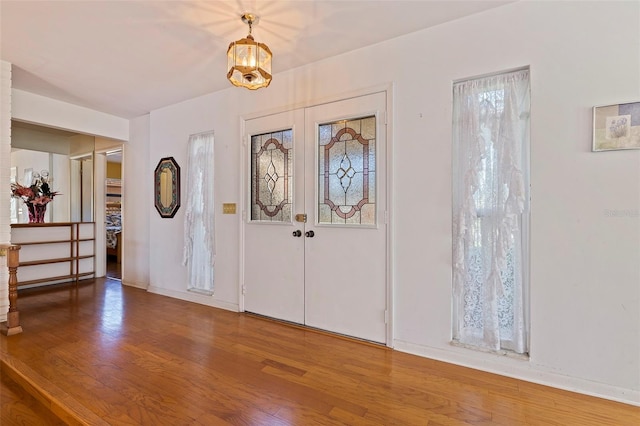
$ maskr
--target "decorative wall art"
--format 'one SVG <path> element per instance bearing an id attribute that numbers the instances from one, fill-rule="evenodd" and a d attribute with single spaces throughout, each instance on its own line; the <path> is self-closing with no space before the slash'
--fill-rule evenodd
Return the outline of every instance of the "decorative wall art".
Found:
<path id="1" fill-rule="evenodd" d="M 595 107 L 593 109 L 593 151 L 621 150 L 626 149 L 640 149 L 640 102 L 628 103 Z"/>
<path id="2" fill-rule="evenodd" d="M 173 157 L 165 157 L 160 160 L 154 172 L 154 191 L 155 207 L 162 218 L 173 218 L 180 206 L 180 168 Z"/>

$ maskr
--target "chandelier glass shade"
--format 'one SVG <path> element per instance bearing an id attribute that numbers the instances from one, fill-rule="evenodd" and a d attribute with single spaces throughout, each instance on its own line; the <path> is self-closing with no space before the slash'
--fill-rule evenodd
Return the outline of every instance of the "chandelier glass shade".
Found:
<path id="1" fill-rule="evenodd" d="M 230 43 L 227 53 L 228 61 L 228 70 L 227 77 L 232 84 L 239 87 L 243 87 L 253 90 L 269 86 L 272 79 L 271 71 L 272 57 L 272 53 L 266 44 L 255 41 L 251 33 L 252 28 L 252 24 L 256 21 L 257 17 L 251 14 L 246 14 L 242 16 L 242 20 L 249 25 L 249 34 L 244 38 Z"/>

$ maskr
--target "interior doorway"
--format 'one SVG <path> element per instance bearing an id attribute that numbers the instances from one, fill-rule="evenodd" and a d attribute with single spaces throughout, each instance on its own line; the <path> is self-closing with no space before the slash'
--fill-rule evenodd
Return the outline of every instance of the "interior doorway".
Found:
<path id="1" fill-rule="evenodd" d="M 122 213 L 123 187 L 122 182 L 122 149 L 108 151 L 106 154 L 106 166 L 105 219 L 106 241 L 106 274 L 107 278 L 122 280 L 122 252 L 123 242 Z"/>
<path id="2" fill-rule="evenodd" d="M 245 121 L 245 131 L 250 159 L 246 189 L 247 208 L 244 229 L 244 307 L 246 311 L 379 343 L 387 343 L 388 301 L 387 216 L 387 190 L 386 91 L 258 118 Z"/>

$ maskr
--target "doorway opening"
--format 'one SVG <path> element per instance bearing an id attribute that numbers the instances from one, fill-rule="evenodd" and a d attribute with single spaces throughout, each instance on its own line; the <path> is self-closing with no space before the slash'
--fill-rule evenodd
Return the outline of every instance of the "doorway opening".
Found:
<path id="1" fill-rule="evenodd" d="M 123 194 L 122 177 L 122 149 L 106 152 L 107 165 L 106 170 L 105 217 L 106 239 L 106 277 L 111 279 L 122 280 L 122 198 Z"/>

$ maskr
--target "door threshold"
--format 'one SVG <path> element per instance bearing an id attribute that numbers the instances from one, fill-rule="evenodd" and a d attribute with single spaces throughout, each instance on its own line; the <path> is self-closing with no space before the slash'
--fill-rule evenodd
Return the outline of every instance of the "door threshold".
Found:
<path id="1" fill-rule="evenodd" d="M 275 318 L 247 311 L 244 311 L 242 314 L 267 321 L 277 323 L 306 331 L 314 332 L 320 334 L 345 340 L 366 345 L 380 348 L 391 349 L 386 344 L 365 339 L 343 334 L 322 329 L 285 320 Z"/>

